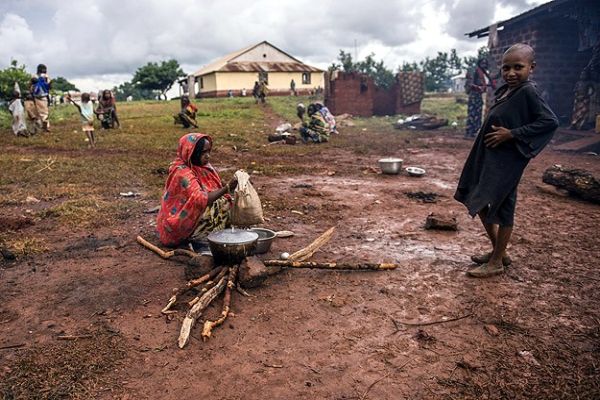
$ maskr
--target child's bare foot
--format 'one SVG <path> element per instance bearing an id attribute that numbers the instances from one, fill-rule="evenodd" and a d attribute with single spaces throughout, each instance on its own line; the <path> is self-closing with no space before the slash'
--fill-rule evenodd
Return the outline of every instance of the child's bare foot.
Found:
<path id="1" fill-rule="evenodd" d="M 471 270 L 467 271 L 467 275 L 472 277 L 481 278 L 485 278 L 490 277 L 504 273 L 504 267 L 500 263 L 494 264 L 487 263 Z"/>
<path id="2" fill-rule="evenodd" d="M 490 251 L 489 253 L 487 253 L 476 255 L 471 256 L 471 260 L 475 263 L 478 264 L 483 264 L 488 263 L 490 259 L 492 254 Z M 507 255 L 506 255 L 502 257 L 502 263 L 504 266 L 508 266 L 512 264 L 512 262 L 511 258 Z"/>

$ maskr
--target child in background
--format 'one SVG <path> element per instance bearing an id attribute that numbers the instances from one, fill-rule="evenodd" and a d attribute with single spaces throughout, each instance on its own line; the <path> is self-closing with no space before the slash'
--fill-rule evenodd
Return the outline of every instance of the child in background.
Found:
<path id="1" fill-rule="evenodd" d="M 38 120 L 37 124 L 41 125 L 45 132 L 50 132 L 49 115 L 49 98 L 51 86 L 51 81 L 47 73 L 47 67 L 43 64 L 39 64 L 37 67 L 37 74 L 31 80 L 31 84 L 30 91 L 33 97 L 37 111 Z"/>
<path id="2" fill-rule="evenodd" d="M 13 99 L 10 103 L 8 109 L 11 114 L 13 119 L 12 128 L 14 135 L 28 137 L 27 127 L 25 121 L 25 115 L 24 108 L 21 102 L 20 96 L 20 92 L 16 91 L 13 94 Z"/>
<path id="3" fill-rule="evenodd" d="M 37 134 L 40 129 L 42 128 L 41 123 L 34 100 L 33 96 L 29 93 L 25 97 L 24 103 L 24 107 L 26 116 L 26 125 L 28 126 L 28 130 L 29 134 L 33 135 Z"/>
<path id="4" fill-rule="evenodd" d="M 95 145 L 95 139 L 93 122 L 94 118 L 94 105 L 90 98 L 89 93 L 81 93 L 81 105 L 78 104 L 73 101 L 70 95 L 67 95 L 67 100 L 73 104 L 78 110 L 80 114 L 81 118 L 82 126 L 82 130 L 85 132 L 89 142 L 89 146 L 94 149 Z"/>
<path id="5" fill-rule="evenodd" d="M 505 267 L 512 262 L 505 252 L 512 233 L 517 196 L 517 186 L 528 163 L 534 157 L 549 143 L 558 125 L 558 120 L 529 78 L 536 65 L 534 58 L 534 50 L 527 44 L 516 44 L 509 48 L 503 55 L 501 70 L 502 77 L 506 83 L 497 90 L 495 103 L 491 107 L 464 166 L 454 198 L 464 204 L 472 217 L 479 216 L 492 245 L 492 252 L 470 257 L 474 262 L 482 265 L 467 272 L 470 276 L 483 278 L 503 273 Z"/>

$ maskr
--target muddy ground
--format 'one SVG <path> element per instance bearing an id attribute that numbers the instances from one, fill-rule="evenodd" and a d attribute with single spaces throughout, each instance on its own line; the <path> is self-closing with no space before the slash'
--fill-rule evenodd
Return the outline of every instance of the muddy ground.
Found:
<path id="1" fill-rule="evenodd" d="M 285 162 L 304 171 L 300 174 L 272 176 L 257 174 L 253 178 L 264 203 L 268 228 L 295 231 L 295 238 L 278 239 L 264 259 L 303 247 L 332 225 L 338 227 L 334 239 L 314 256 L 314 260 L 397 262 L 402 266 L 391 272 L 333 272 L 317 270 L 289 270 L 269 278 L 264 286 L 250 291 L 250 299 L 235 292 L 232 305 L 234 315 L 204 344 L 197 327 L 186 350 L 177 349 L 176 341 L 185 306 L 172 319 L 159 314 L 172 290 L 185 282 L 183 264 L 160 258 L 134 243 L 137 233 L 153 240 L 153 214 L 133 213 L 118 227 L 88 231 L 56 227 L 46 220 L 18 227 L 21 233 L 44 235 L 50 251 L 0 265 L 0 346 L 23 345 L 0 351 L 1 396 L 5 399 L 22 398 L 171 399 L 428 399 L 503 398 L 592 399 L 600 397 L 600 295 L 599 246 L 600 206 L 547 193 L 538 189 L 544 169 L 554 164 L 585 168 L 600 175 L 599 157 L 546 151 L 529 165 L 520 187 L 515 230 L 510 249 L 514 262 L 505 275 L 479 281 L 464 275 L 472 265 L 468 256 L 488 249 L 482 228 L 451 197 L 471 142 L 462 140 L 458 131 L 440 131 L 410 140 L 387 138 L 381 144 L 365 133 L 347 127 L 346 132 L 373 149 L 363 156 L 332 146 L 315 157 L 308 155 L 287 158 Z M 379 175 L 367 167 L 377 166 L 378 152 L 388 156 L 391 145 L 407 164 L 427 168 L 425 178 Z M 424 231 L 425 217 L 432 211 L 457 213 L 459 232 Z M 219 168 L 235 168 L 233 163 L 251 159 L 264 167 L 283 160 L 243 154 L 212 161 Z M 406 192 L 435 192 L 433 204 L 409 198 Z M 130 199 L 149 208 L 158 203 L 150 195 Z M 57 341 L 60 335 L 92 335 L 73 341 Z M 220 312 L 219 302 L 205 314 L 212 318 Z M 6 206 L 0 212 L 7 217 L 20 210 Z M 13 149 L 30 155 L 37 150 Z"/>

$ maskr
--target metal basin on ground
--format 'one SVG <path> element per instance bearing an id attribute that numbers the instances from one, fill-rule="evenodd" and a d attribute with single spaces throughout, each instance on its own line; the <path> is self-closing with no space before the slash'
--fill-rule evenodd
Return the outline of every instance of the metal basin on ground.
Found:
<path id="1" fill-rule="evenodd" d="M 257 244 L 255 250 L 255 254 L 260 254 L 267 253 L 270 249 L 272 243 L 276 236 L 276 232 L 269 229 L 263 228 L 253 228 L 249 230 L 256 233 L 260 236 L 258 237 Z"/>
<path id="2" fill-rule="evenodd" d="M 379 165 L 381 169 L 384 174 L 397 174 L 401 171 L 403 159 L 397 158 L 384 158 L 379 160 L 378 161 Z"/>

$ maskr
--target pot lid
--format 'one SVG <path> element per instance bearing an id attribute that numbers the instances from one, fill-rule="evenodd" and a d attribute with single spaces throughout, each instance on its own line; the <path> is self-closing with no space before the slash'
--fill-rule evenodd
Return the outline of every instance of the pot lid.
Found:
<path id="1" fill-rule="evenodd" d="M 231 229 L 224 230 L 218 231 L 213 232 L 208 235 L 207 239 L 211 242 L 219 244 L 240 244 L 251 243 L 257 240 L 259 235 L 257 233 L 245 230 Z"/>

